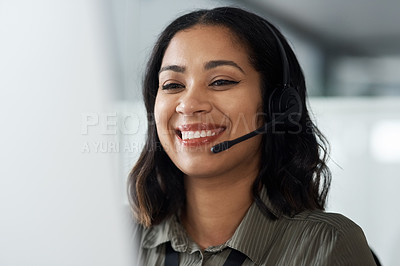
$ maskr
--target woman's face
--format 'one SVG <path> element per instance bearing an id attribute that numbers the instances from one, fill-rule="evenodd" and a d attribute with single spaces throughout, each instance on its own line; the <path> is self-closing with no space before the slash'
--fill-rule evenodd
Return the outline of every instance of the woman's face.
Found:
<path id="1" fill-rule="evenodd" d="M 225 151 L 215 154 L 210 151 L 210 147 L 227 140 L 232 140 L 258 128 L 262 122 L 257 115 L 261 110 L 262 105 L 260 83 L 260 76 L 250 63 L 247 50 L 227 28 L 218 26 L 196 26 L 187 30 L 178 32 L 171 41 L 164 55 L 159 75 L 159 86 L 155 104 L 155 115 L 157 132 L 161 143 L 166 152 L 173 162 L 187 176 L 212 177 L 223 175 L 236 175 L 247 174 L 251 171 L 258 171 L 260 156 L 260 150 L 261 136 L 257 136 L 236 145 Z"/>

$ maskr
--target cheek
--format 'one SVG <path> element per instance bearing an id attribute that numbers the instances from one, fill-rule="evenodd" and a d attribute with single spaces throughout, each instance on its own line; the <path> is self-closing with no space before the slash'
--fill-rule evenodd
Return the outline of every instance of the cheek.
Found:
<path id="1" fill-rule="evenodd" d="M 255 93 L 255 97 L 251 98 L 249 96 L 249 100 L 247 103 L 248 112 L 249 118 L 253 126 L 257 128 L 260 127 L 265 119 L 265 114 L 263 114 L 261 94 L 256 92 Z"/>
<path id="2" fill-rule="evenodd" d="M 156 125 L 158 135 L 160 139 L 161 140 L 170 133 L 171 129 L 170 127 L 169 129 L 169 123 L 173 114 L 174 114 L 175 108 L 173 108 L 173 104 L 171 102 L 167 101 L 161 97 L 157 97 L 155 103 L 154 113 L 154 117 Z"/>
<path id="3" fill-rule="evenodd" d="M 160 114 L 162 113 L 162 109 L 163 109 L 161 105 L 161 103 L 158 98 L 157 96 L 154 107 L 154 117 L 156 124 L 156 126 L 158 126 L 161 120 Z"/>
<path id="4" fill-rule="evenodd" d="M 261 101 L 247 100 L 243 100 L 238 102 L 232 103 L 232 104 L 229 110 L 227 110 L 227 113 L 231 114 L 231 121 L 234 129 L 238 130 L 242 133 L 245 132 L 249 132 L 254 130 L 262 126 L 264 120 L 264 116 L 262 112 Z M 247 98 L 242 98 L 245 99 Z"/>
<path id="5" fill-rule="evenodd" d="M 168 110 L 167 111 L 168 104 L 166 104 L 166 101 L 162 99 L 162 97 L 157 96 L 156 98 L 154 110 L 154 115 L 156 123 L 157 128 L 167 124 L 168 118 L 167 116 Z"/>

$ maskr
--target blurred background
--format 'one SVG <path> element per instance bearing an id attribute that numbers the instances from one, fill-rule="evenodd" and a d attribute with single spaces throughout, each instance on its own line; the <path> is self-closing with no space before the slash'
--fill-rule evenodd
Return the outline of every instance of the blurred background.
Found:
<path id="1" fill-rule="evenodd" d="M 125 190 L 126 177 L 142 149 L 146 132 L 146 117 L 141 96 L 141 84 L 145 64 L 157 36 L 166 25 L 176 17 L 194 9 L 230 5 L 242 7 L 262 15 L 278 26 L 292 45 L 304 70 L 309 92 L 309 103 L 316 122 L 331 144 L 330 166 L 333 173 L 332 187 L 327 211 L 343 213 L 362 227 L 371 247 L 384 265 L 398 265 L 400 261 L 398 250 L 400 243 L 400 218 L 397 194 L 400 183 L 400 34 L 400 2 L 389 0 L 376 1 L 368 0 L 338 1 L 296 0 L 189 1 L 185 0 L 62 0 L 14 1 L 0 0 L 0 163 L 0 265 L 131 265 L 132 258 L 128 207 Z"/>

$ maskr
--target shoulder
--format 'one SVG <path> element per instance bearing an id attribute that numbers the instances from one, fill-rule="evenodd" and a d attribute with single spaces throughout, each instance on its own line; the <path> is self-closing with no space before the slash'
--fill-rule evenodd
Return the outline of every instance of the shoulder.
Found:
<path id="1" fill-rule="evenodd" d="M 288 229 L 292 234 L 296 235 L 300 234 L 302 238 L 308 239 L 311 241 L 315 239 L 324 239 L 325 242 L 334 245 L 350 245 L 356 243 L 363 243 L 366 247 L 366 239 L 363 230 L 355 222 L 341 214 L 335 213 L 329 213 L 318 210 L 306 211 L 292 217 L 285 217 L 283 218 L 289 226 Z M 309 234 L 305 234 L 306 231 Z"/>
<path id="2" fill-rule="evenodd" d="M 342 233 L 350 231 L 362 231 L 362 229 L 354 222 L 352 220 L 341 214 L 335 213 L 331 213 L 318 210 L 312 211 L 306 211 L 287 219 L 291 220 L 295 223 L 304 223 L 308 225 L 306 226 L 313 227 L 321 227 L 326 230 L 330 230 L 335 233 Z"/>
<path id="3" fill-rule="evenodd" d="M 286 217 L 284 218 L 288 224 L 288 228 L 291 234 L 296 236 L 300 239 L 302 243 L 306 243 L 308 249 L 313 251 L 314 255 L 318 254 L 318 257 L 327 263 L 327 265 L 374 265 L 372 255 L 370 249 L 363 231 L 357 224 L 348 218 L 340 214 L 334 213 L 329 213 L 321 211 L 305 211 L 293 217 Z"/>

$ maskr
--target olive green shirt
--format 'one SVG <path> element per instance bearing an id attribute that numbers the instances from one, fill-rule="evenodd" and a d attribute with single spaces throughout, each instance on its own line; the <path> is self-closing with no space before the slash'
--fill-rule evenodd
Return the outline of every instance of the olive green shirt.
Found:
<path id="1" fill-rule="evenodd" d="M 306 211 L 292 217 L 281 215 L 274 210 L 274 214 L 278 216 L 278 220 L 272 220 L 262 213 L 257 205 L 253 202 L 231 239 L 222 245 L 209 247 L 202 251 L 189 237 L 176 216 L 167 219 L 160 224 L 146 229 L 140 227 L 140 245 L 138 265 L 160 266 L 164 265 L 166 243 L 170 241 L 173 249 L 179 253 L 179 265 L 201 266 L 199 265 L 214 266 L 223 265 L 232 249 L 236 249 L 247 256 L 243 266 L 258 265 L 359 265 L 365 266 L 375 265 L 372 255 L 362 230 L 358 225 L 342 215 L 320 211 Z M 273 210 L 264 188 L 260 196 L 269 209 Z"/>

